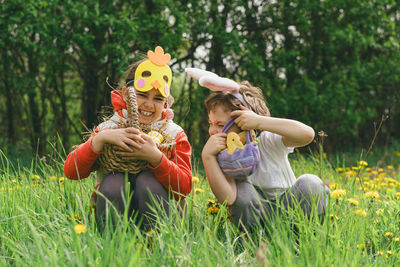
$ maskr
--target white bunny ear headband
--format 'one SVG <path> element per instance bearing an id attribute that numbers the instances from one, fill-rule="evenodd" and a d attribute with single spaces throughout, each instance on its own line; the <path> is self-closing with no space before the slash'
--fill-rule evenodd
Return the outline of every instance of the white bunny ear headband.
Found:
<path id="1" fill-rule="evenodd" d="M 230 93 L 238 99 L 239 99 L 243 106 L 248 107 L 242 95 L 239 93 L 240 85 L 234 81 L 230 79 L 218 76 L 218 75 L 212 72 L 196 68 L 185 68 L 185 72 L 194 79 L 198 80 L 200 85 L 208 88 L 213 91 L 221 91 L 226 93 Z"/>

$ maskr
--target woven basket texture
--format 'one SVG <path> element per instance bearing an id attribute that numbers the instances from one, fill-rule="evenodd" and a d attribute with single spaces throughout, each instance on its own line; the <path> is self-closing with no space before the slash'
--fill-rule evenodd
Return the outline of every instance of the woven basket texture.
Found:
<path id="1" fill-rule="evenodd" d="M 135 91 L 133 87 L 130 87 L 125 90 L 125 97 L 128 115 L 126 122 L 118 125 L 114 128 L 122 128 L 133 127 L 138 129 L 145 133 L 149 133 L 151 131 L 158 131 L 163 137 L 162 142 L 157 145 L 161 152 L 165 154 L 169 158 L 175 146 L 175 141 L 163 128 L 157 129 L 152 129 L 151 125 L 139 123 L 136 95 Z M 116 147 L 111 144 L 105 144 L 103 148 L 103 152 L 97 160 L 98 166 L 108 173 L 113 172 L 128 172 L 132 174 L 136 174 L 147 168 L 147 162 L 142 160 L 137 160 L 125 159 L 116 153 Z"/>

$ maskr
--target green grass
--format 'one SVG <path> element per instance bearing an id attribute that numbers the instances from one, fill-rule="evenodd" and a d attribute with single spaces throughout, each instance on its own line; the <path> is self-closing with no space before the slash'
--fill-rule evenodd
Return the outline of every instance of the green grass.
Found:
<path id="1" fill-rule="evenodd" d="M 379 199 L 366 198 L 356 177 L 358 171 L 339 171 L 326 161 L 320 171 L 321 162 L 318 157 L 305 158 L 300 155 L 294 155 L 291 160 L 296 176 L 305 173 L 323 174 L 323 178 L 331 182 L 331 193 L 336 189 L 344 189 L 346 193 L 341 199 L 330 197 L 324 223 L 320 224 L 316 219 L 306 220 L 296 208 L 286 217 L 279 218 L 273 223 L 271 232 L 259 229 L 252 233 L 240 232 L 227 218 L 227 210 L 223 205 L 217 214 L 210 214 L 207 209 L 207 199 L 214 199 L 201 169 L 195 171 L 200 180 L 193 188 L 202 188 L 204 192 L 192 192 L 187 198 L 183 216 L 173 208 L 169 217 L 160 214 L 156 230 L 148 233 L 139 231 L 137 227 L 123 215 L 115 229 L 106 228 L 102 234 L 98 232 L 93 213 L 89 212 L 90 196 L 94 186 L 94 176 L 81 181 L 62 180 L 62 155 L 58 160 L 33 162 L 29 167 L 10 164 L 6 156 L 2 153 L 0 175 L 0 265 L 11 266 L 136 266 L 140 265 L 157 266 L 186 266 L 190 265 L 207 266 L 375 266 L 394 266 L 400 264 L 400 248 L 399 205 L 400 179 L 398 169 L 400 157 L 396 158 L 393 169 L 385 167 L 376 174 L 372 173 L 374 169 L 360 171 L 366 192 L 373 190 L 379 192 Z M 78 234 L 74 231 L 75 224 L 85 224 L 86 233 Z M 358 207 L 349 203 L 348 198 L 356 198 L 359 202 Z M 366 217 L 356 215 L 356 210 L 366 210 Z M 300 231 L 297 237 L 291 229 L 294 223 Z"/>

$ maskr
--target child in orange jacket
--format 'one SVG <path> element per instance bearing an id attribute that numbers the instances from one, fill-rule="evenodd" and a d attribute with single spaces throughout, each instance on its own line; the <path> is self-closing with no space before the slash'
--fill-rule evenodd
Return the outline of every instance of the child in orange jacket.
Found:
<path id="1" fill-rule="evenodd" d="M 129 68 L 121 90 L 115 90 L 111 92 L 112 103 L 114 107 L 114 115 L 108 120 L 100 124 L 96 129 L 94 135 L 69 154 L 64 164 L 64 170 L 66 177 L 76 180 L 88 177 L 92 171 L 96 171 L 97 183 L 96 188 L 100 194 L 96 200 L 96 217 L 101 218 L 105 213 L 108 203 L 112 203 L 121 214 L 129 207 L 129 214 L 136 214 L 143 221 L 141 228 L 146 230 L 151 229 L 155 217 L 150 206 L 153 198 L 159 202 L 168 215 L 168 202 L 169 192 L 177 199 L 183 198 L 190 193 L 192 188 L 191 153 L 191 148 L 184 130 L 172 121 L 173 115 L 166 100 L 170 95 L 170 88 L 172 77 L 172 72 L 167 64 L 170 58 L 169 54 L 164 54 L 162 47 L 156 47 L 155 52 L 149 51 L 148 55 L 149 59 L 136 62 Z M 132 196 L 131 202 L 125 207 L 122 195 L 125 190 L 125 173 L 106 173 L 94 163 L 102 152 L 105 144 L 112 144 L 120 148 L 117 154 L 127 159 L 146 161 L 148 169 L 135 175 L 129 174 L 130 189 Z M 127 114 L 124 92 L 125 88 L 133 85 L 137 96 L 138 118 L 140 124 L 151 125 L 151 129 L 161 129 L 166 132 L 172 137 L 176 144 L 170 156 L 163 154 L 158 148 L 154 140 L 149 136 L 132 127 L 126 128 L 114 128 L 119 124 L 125 122 Z"/>

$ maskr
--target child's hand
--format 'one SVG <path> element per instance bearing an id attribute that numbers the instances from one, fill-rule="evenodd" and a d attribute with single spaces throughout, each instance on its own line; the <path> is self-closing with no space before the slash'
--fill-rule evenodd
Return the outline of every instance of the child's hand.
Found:
<path id="1" fill-rule="evenodd" d="M 128 160 L 142 160 L 146 161 L 155 167 L 156 166 L 161 162 L 162 157 L 162 153 L 158 148 L 152 137 L 149 136 L 145 134 L 141 134 L 141 138 L 142 138 L 144 142 L 135 147 L 128 151 L 124 150 L 116 151 L 116 155 L 117 154 Z"/>
<path id="2" fill-rule="evenodd" d="M 241 105 L 240 106 L 241 110 L 236 110 L 231 112 L 230 116 L 239 116 L 234 121 L 239 128 L 243 130 L 247 130 L 258 129 L 259 125 L 260 115 L 259 115 L 252 111 Z"/>
<path id="3" fill-rule="evenodd" d="M 127 151 L 132 151 L 132 148 L 140 148 L 141 144 L 145 142 L 141 136 L 141 132 L 136 128 L 128 127 L 130 128 L 108 129 L 102 130 L 93 137 L 91 144 L 94 151 L 99 152 L 103 151 L 104 144 L 113 144 L 122 148 Z"/>
<path id="4" fill-rule="evenodd" d="M 227 134 L 225 133 L 219 133 L 212 135 L 208 140 L 203 149 L 202 154 L 204 156 L 215 156 L 223 150 L 226 149 L 226 140 Z"/>

